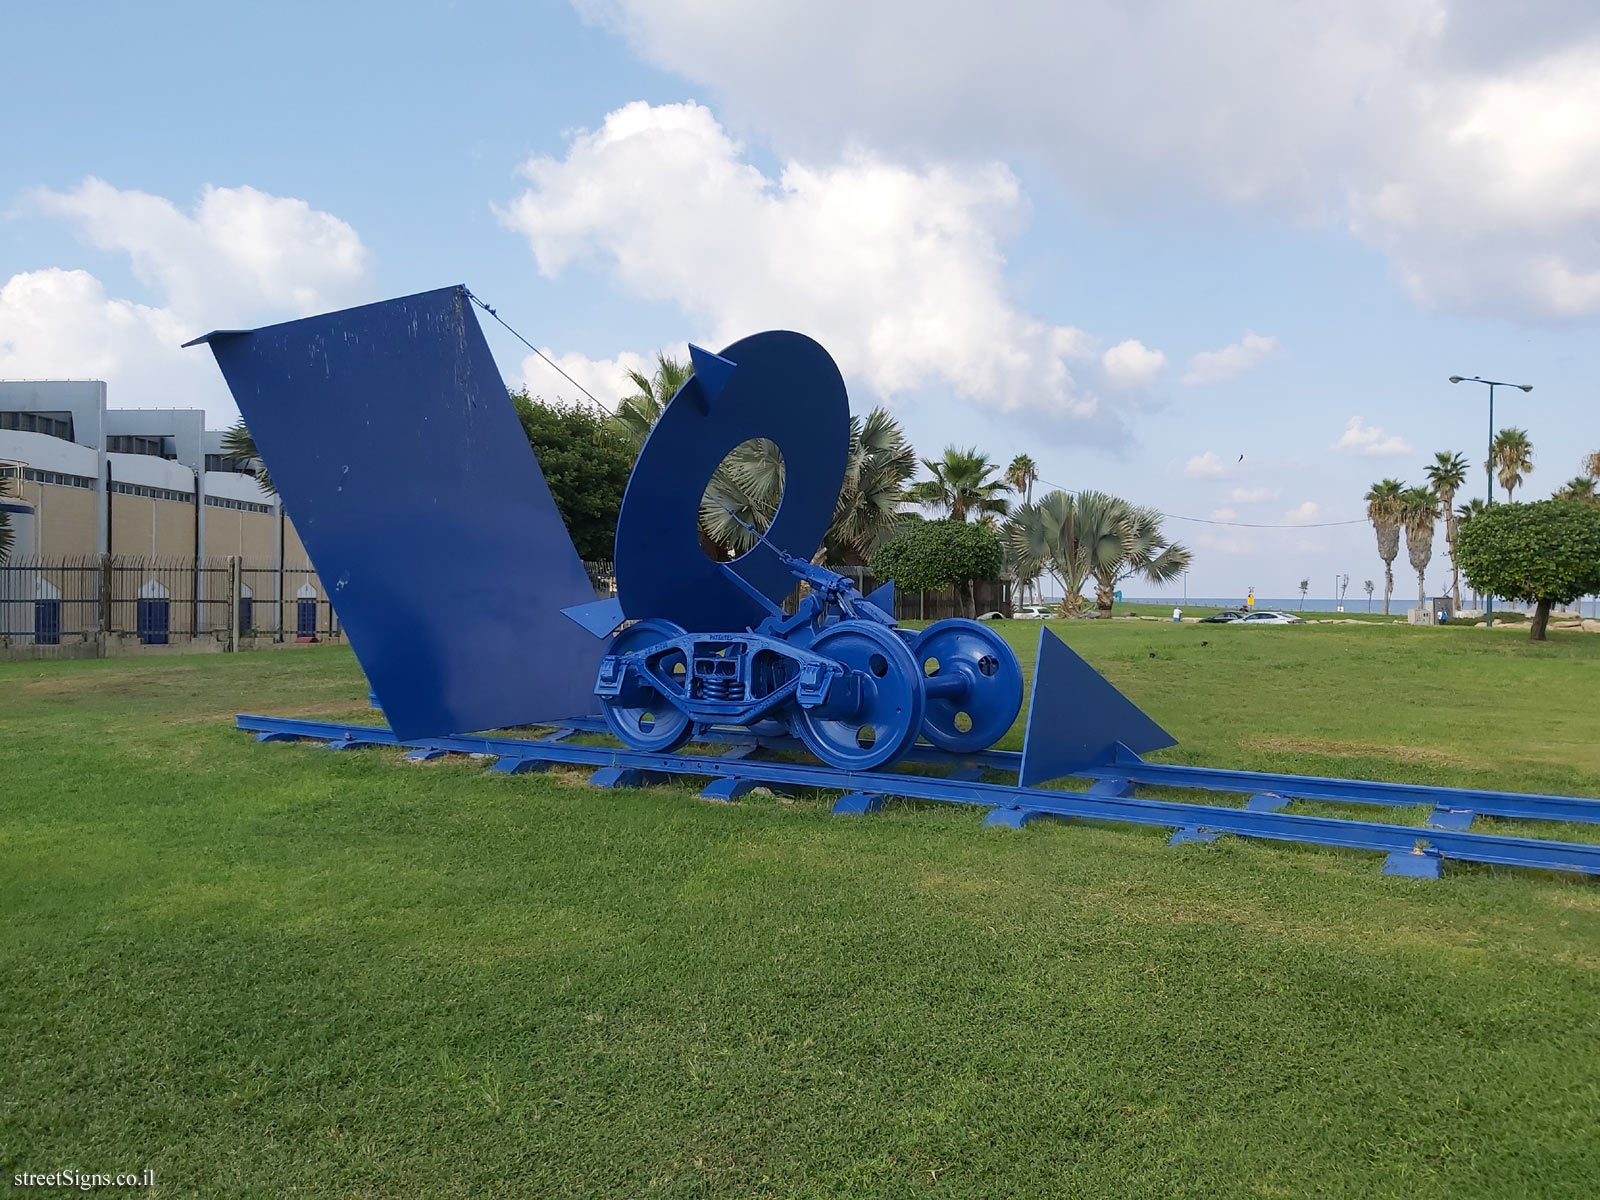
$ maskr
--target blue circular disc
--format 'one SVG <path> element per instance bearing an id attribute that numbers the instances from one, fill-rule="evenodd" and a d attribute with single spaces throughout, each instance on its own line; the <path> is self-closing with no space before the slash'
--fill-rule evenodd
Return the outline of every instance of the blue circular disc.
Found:
<path id="1" fill-rule="evenodd" d="M 767 438 L 777 445 L 784 462 L 785 490 L 766 539 L 799 559 L 810 559 L 831 524 L 845 471 L 849 442 L 849 405 L 843 378 L 829 354 L 816 341 L 795 332 L 769 330 L 734 342 L 719 355 L 735 365 L 717 381 L 692 377 L 666 407 L 643 446 L 626 490 L 617 526 L 615 553 L 616 594 L 627 619 L 666 619 L 692 632 L 744 630 L 770 614 L 701 549 L 698 510 L 706 485 L 728 452 L 749 439 Z M 758 591 L 778 604 L 796 585 L 788 569 L 771 551 L 759 545 L 729 564 Z"/>
<path id="2" fill-rule="evenodd" d="M 693 732 L 693 722 L 673 702 L 672 698 L 645 684 L 639 684 L 629 698 L 604 699 L 602 707 L 603 716 L 612 733 L 630 747 L 641 750 L 665 753 L 678 749 L 688 741 Z M 681 636 L 685 631 L 667 622 L 649 620 L 632 624 L 619 633 L 609 648 L 611 653 L 620 655 L 638 652 Z"/>
<path id="3" fill-rule="evenodd" d="M 861 708 L 849 717 L 823 715 L 795 704 L 790 711 L 794 732 L 817 757 L 828 764 L 846 770 L 868 770 L 899 760 L 914 745 L 925 724 L 926 698 L 920 670 L 904 640 L 891 629 L 871 621 L 847 620 L 828 626 L 811 646 L 814 653 L 836 660 L 861 678 Z"/>
<path id="4" fill-rule="evenodd" d="M 928 698 L 921 734 L 937 747 L 953 753 L 973 753 L 990 747 L 1010 729 L 1020 711 L 1024 687 L 1020 665 L 1010 645 L 992 628 L 973 620 L 955 618 L 937 621 L 919 634 L 912 649 L 918 668 L 929 678 L 956 678 L 962 682 L 961 690 Z"/>

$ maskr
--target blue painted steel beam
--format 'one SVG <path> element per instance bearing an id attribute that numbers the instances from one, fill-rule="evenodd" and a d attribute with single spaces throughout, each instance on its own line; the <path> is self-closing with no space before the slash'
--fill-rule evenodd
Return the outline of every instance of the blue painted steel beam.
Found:
<path id="1" fill-rule="evenodd" d="M 1074 817 L 1386 853 L 1435 852 L 1444 859 L 1517 867 L 1600 875 L 1600 845 L 1419 828 L 1281 812 L 1253 811 L 1192 803 L 1077 793 L 874 771 L 852 772 L 818 765 L 745 759 L 730 762 L 700 755 L 656 754 L 630 750 L 478 736 L 426 738 L 426 744 L 454 752 L 597 766 L 595 780 L 605 786 L 625 786 L 665 776 L 738 777 L 792 787 L 844 790 L 965 804 L 990 809 L 1017 809 L 1059 817 Z M 327 741 L 356 737 L 365 742 L 415 747 L 386 729 L 241 714 L 235 719 L 240 730 L 274 732 Z"/>
<path id="2" fill-rule="evenodd" d="M 1312 799 L 1381 807 L 1423 806 L 1507 818 L 1600 824 L 1600 799 L 1542 794 L 1507 792 L 1210 768 L 1148 762 L 1126 752 L 1112 765 L 1081 770 L 1068 777 L 1242 794 L 1270 794 L 1285 800 Z M 1016 777 L 1022 756 L 1014 752 L 989 750 L 971 754 L 953 755 L 920 743 L 902 761 L 959 767 L 969 764 Z M 717 726 L 702 730 L 694 739 L 704 744 L 758 743 L 769 749 L 805 749 L 798 740 L 782 736 L 756 735 L 742 729 Z M 596 718 L 578 718 L 566 723 L 582 732 L 607 733 L 603 720 Z"/>
<path id="3" fill-rule="evenodd" d="M 1271 793 L 1290 799 L 1322 800 L 1393 807 L 1420 806 L 1469 809 L 1481 815 L 1600 824 L 1600 799 L 1443 787 L 1362 780 L 1243 771 L 1145 762 L 1130 754 L 1113 765 L 1079 772 L 1084 778 L 1124 777 L 1138 784 L 1242 793 Z"/>

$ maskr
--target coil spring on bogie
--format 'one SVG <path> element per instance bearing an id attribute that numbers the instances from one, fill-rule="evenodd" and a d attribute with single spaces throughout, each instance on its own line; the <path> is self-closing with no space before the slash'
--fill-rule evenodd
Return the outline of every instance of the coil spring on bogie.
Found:
<path id="1" fill-rule="evenodd" d="M 705 699 L 715 701 L 727 701 L 743 699 L 743 688 L 741 682 L 734 678 L 714 675 L 703 678 L 703 695 Z"/>

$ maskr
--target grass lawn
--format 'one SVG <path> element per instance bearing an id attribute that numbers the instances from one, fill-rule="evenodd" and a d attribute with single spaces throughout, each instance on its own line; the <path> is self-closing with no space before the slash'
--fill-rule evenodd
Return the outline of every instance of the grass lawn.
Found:
<path id="1" fill-rule="evenodd" d="M 685 787 L 599 793 L 574 774 L 493 778 L 471 761 L 411 767 L 398 754 L 255 744 L 229 724 L 235 710 L 350 718 L 363 713 L 364 685 L 346 650 L 0 666 L 0 1010 L 5 1046 L 0 1102 L 2 1172 L 154 1170 L 156 1195 L 525 1196 L 1594 1196 L 1600 1185 L 1600 889 L 1582 879 L 1457 866 L 1433 883 L 1382 877 L 1379 857 L 1228 839 L 1169 850 L 1160 831 L 1042 821 L 1020 832 L 984 830 L 965 808 L 902 805 L 865 819 L 833 818 L 815 795 L 704 805 Z M 1052 625 L 1182 740 L 1168 760 L 1600 795 L 1600 637 L 1378 625 L 1242 628 L 1127 621 Z M 1031 649 L 1038 625 L 1016 621 L 1006 632 Z"/>

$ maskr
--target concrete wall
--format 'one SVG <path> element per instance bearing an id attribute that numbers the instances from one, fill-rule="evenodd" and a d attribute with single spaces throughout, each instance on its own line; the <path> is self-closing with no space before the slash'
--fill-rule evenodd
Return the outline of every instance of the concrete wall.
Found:
<path id="1" fill-rule="evenodd" d="M 30 482 L 23 482 L 20 487 L 21 497 L 34 507 L 37 552 L 41 557 L 91 556 L 99 552 L 103 514 L 101 510 L 102 492 Z"/>
<path id="2" fill-rule="evenodd" d="M 112 453 L 105 456 L 115 482 L 155 487 L 191 494 L 195 488 L 195 475 L 193 469 L 181 463 L 149 455 Z"/>
<path id="3" fill-rule="evenodd" d="M 285 520 L 284 551 L 284 567 L 288 570 L 309 569 L 312 564 L 292 521 Z"/>
<path id="4" fill-rule="evenodd" d="M 98 452 L 104 447 L 104 418 L 107 390 L 104 381 L 25 381 L 0 381 L 0 408 L 8 411 L 67 412 L 72 415 L 75 443 Z M 12 431 L 0 431 L 0 457 L 11 457 L 5 452 L 3 439 L 11 435 Z"/>
<path id="5" fill-rule="evenodd" d="M 204 411 L 196 409 L 166 409 L 132 410 L 108 409 L 105 413 L 105 435 L 135 435 L 173 438 L 177 462 L 191 469 L 203 469 L 205 449 Z"/>
<path id="6" fill-rule="evenodd" d="M 45 434 L 11 430 L 0 430 L 0 459 L 15 461 L 39 470 L 65 473 L 97 480 L 102 474 L 100 453 L 98 449 Z"/>
<path id="7" fill-rule="evenodd" d="M 276 565 L 277 517 L 272 514 L 264 514 L 207 506 L 206 512 L 204 556 L 209 558 L 239 556 L 251 567 L 270 567 Z"/>
<path id="8" fill-rule="evenodd" d="M 193 558 L 195 550 L 195 512 L 193 502 L 180 502 L 114 493 L 112 497 L 112 551 L 114 555 L 145 558 Z"/>

